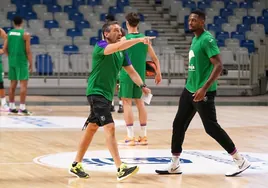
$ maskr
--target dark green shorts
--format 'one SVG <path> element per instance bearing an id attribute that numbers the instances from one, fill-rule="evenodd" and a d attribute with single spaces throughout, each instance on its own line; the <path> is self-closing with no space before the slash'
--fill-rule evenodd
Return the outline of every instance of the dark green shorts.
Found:
<path id="1" fill-rule="evenodd" d="M 29 78 L 29 70 L 27 66 L 23 67 L 17 67 L 9 66 L 8 76 L 9 80 L 28 80 Z"/>
<path id="2" fill-rule="evenodd" d="M 120 83 L 119 93 L 119 97 L 125 98 L 140 99 L 142 95 L 142 91 L 140 87 L 139 87 L 134 83 Z"/>

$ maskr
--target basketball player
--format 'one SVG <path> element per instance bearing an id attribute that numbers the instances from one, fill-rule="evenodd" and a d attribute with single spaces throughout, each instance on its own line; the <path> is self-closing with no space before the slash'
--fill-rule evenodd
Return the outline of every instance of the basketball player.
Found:
<path id="1" fill-rule="evenodd" d="M 147 112 L 145 108 L 144 102 L 141 98 L 142 94 L 142 90 L 132 81 L 130 77 L 124 69 L 120 73 L 120 89 L 119 94 L 123 101 L 124 109 L 124 117 L 126 125 L 127 131 L 127 136 L 123 143 L 127 145 L 132 146 L 137 145 L 134 136 L 134 132 L 133 127 L 134 119 L 132 109 L 132 101 L 134 98 L 138 111 L 141 130 L 137 142 L 140 145 L 148 145 L 146 128 L 147 122 Z M 145 79 L 146 66 L 146 62 L 147 52 L 150 56 L 155 63 L 157 68 L 156 69 L 155 83 L 158 84 L 160 83 L 162 78 L 161 74 L 159 61 L 151 45 L 147 45 L 142 43 L 139 43 L 126 50 L 129 56 L 133 66 L 140 76 L 144 83 Z M 128 33 L 125 37 L 126 40 L 132 40 L 130 39 L 140 38 L 144 37 L 144 34 L 140 33 L 138 29 L 140 19 L 138 14 L 131 12 L 126 15 L 126 22 Z"/>
<path id="2" fill-rule="evenodd" d="M 95 134 L 99 127 L 103 127 L 107 146 L 115 163 L 117 170 L 117 179 L 120 181 L 136 173 L 138 170 L 138 166 L 129 167 L 124 163 L 120 159 L 117 145 L 115 137 L 115 126 L 110 109 L 114 94 L 114 90 L 116 83 L 116 78 L 122 66 L 127 72 L 133 80 L 142 90 L 146 94 L 150 93 L 150 89 L 148 89 L 133 67 L 127 55 L 123 50 L 124 50 L 138 43 L 142 43 L 149 44 L 152 37 L 147 37 L 124 41 L 120 41 L 122 36 L 119 24 L 116 22 L 108 22 L 102 27 L 102 32 L 105 40 L 100 41 L 95 45 L 92 58 L 93 68 L 88 81 L 87 93 L 87 98 L 91 108 L 91 112 L 84 126 L 85 132 L 80 143 L 76 157 L 69 172 L 81 178 L 88 178 L 89 176 L 83 169 L 81 163 L 85 153 Z"/>
<path id="3" fill-rule="evenodd" d="M 124 112 L 123 109 L 123 103 L 121 99 L 122 98 L 118 96 L 119 100 L 119 107 L 117 112 L 119 113 L 123 113 Z M 105 21 L 108 22 L 112 21 L 116 21 L 114 15 L 108 14 L 106 17 Z M 115 90 L 117 93 L 119 89 L 119 73 L 117 77 L 117 82 Z M 111 111 L 111 112 L 115 112 L 114 100 L 112 100 Z M 125 36 L 125 32 L 123 28 L 121 28 L 122 37 L 123 36 Z"/>
<path id="4" fill-rule="evenodd" d="M 6 101 L 4 86 L 4 80 L 3 82 L 4 76 L 4 74 L 2 62 L 2 54 L 4 53 L 3 49 L 0 49 L 0 56 L 1 54 L 0 59 L 0 91 L 1 105 L 1 109 L 0 111 L 9 111 L 9 109 L 8 105 Z M 5 31 L 4 30 L 0 28 L 0 37 L 5 40 L 7 36 Z"/>
<path id="5" fill-rule="evenodd" d="M 238 152 L 233 142 L 226 132 L 221 127 L 217 122 L 215 106 L 215 99 L 217 87 L 217 80 L 223 69 L 222 63 L 220 57 L 220 52 L 218 47 L 216 41 L 210 33 L 204 29 L 205 21 L 205 13 L 199 10 L 195 10 L 190 14 L 188 22 L 190 31 L 194 33 L 195 37 L 193 38 L 191 47 L 190 48 L 189 57 L 188 76 L 185 88 L 181 95 L 178 110 L 173 123 L 173 130 L 171 150 L 172 154 L 172 162 L 168 165 L 166 169 L 160 170 L 156 170 L 157 173 L 162 174 L 181 174 L 182 170 L 179 163 L 179 158 L 182 151 L 182 146 L 186 131 L 194 115 L 198 112 L 203 123 L 206 133 L 218 142 L 232 157 L 236 165 L 236 169 L 226 173 L 226 176 L 236 176 L 245 170 L 250 167 L 250 163 L 242 156 Z"/>
<path id="6" fill-rule="evenodd" d="M 12 114 L 27 115 L 31 115 L 31 112 L 28 111 L 25 104 L 27 91 L 27 87 L 29 76 L 29 74 L 32 70 L 32 55 L 30 47 L 30 35 L 24 31 L 23 26 L 23 21 L 21 17 L 15 16 L 13 22 L 15 28 L 9 31 L 7 39 L 4 45 L 4 51 L 8 54 L 8 58 L 9 68 L 8 77 L 11 82 L 9 93 L 9 97 L 10 113 Z M 20 101 L 19 112 L 16 108 L 15 103 L 15 92 L 17 85 L 18 81 L 20 81 Z M 29 66 L 28 64 L 29 61 Z"/>

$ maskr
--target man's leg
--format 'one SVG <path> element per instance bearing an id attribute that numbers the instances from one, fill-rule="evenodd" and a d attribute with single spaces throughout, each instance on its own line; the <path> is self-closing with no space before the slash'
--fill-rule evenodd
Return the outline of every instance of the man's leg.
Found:
<path id="1" fill-rule="evenodd" d="M 7 104 L 5 93 L 4 87 L 4 83 L 3 78 L 4 80 L 4 74 L 2 66 L 2 63 L 0 63 L 0 97 L 1 103 L 0 101 L 1 105 L 1 110 L 5 111 L 9 111 L 9 108 Z"/>
<path id="2" fill-rule="evenodd" d="M 182 151 L 182 145 L 184 140 L 185 134 L 186 131 L 190 123 L 196 112 L 196 110 L 192 104 L 192 94 L 188 91 L 185 88 L 182 93 L 180 98 L 178 110 L 176 114 L 175 118 L 173 122 L 172 144 L 171 146 L 172 160 L 170 164 L 168 164 L 167 168 L 166 168 L 162 170 L 156 170 L 156 173 L 163 174 L 178 174 L 182 173 L 180 168 L 179 161 L 179 157 Z"/>
<path id="3" fill-rule="evenodd" d="M 10 66 L 9 65 L 8 78 L 10 80 L 9 95 L 9 104 L 10 110 L 9 110 L 11 114 L 15 113 L 14 114 L 18 113 L 18 112 L 15 105 L 15 91 L 17 86 L 17 82 L 18 78 L 17 79 L 17 74 L 14 67 Z"/>
<path id="4" fill-rule="evenodd" d="M 239 154 L 233 142 L 227 133 L 223 130 L 219 124 L 218 124 L 216 115 L 215 102 L 214 103 L 216 93 L 214 92 L 208 92 L 206 98 L 206 100 L 195 103 L 195 105 L 205 128 L 206 133 L 216 140 L 233 158 L 236 163 L 238 167 L 235 171 L 227 174 L 225 175 L 229 176 L 233 176 L 238 174 L 242 172 L 247 169 L 250 165 L 250 163 L 244 158 Z"/>
<path id="5" fill-rule="evenodd" d="M 145 105 L 143 100 L 141 99 L 135 99 L 135 102 L 138 110 L 139 116 L 139 120 L 141 129 L 138 142 L 141 145 L 146 145 L 148 144 L 147 135 L 147 113 Z"/>
<path id="6" fill-rule="evenodd" d="M 26 103 L 27 89 L 28 85 L 29 73 L 28 67 L 22 67 L 17 69 L 19 77 L 20 83 L 20 101 L 19 114 L 22 115 L 31 115 L 31 111 L 30 113 L 26 108 Z"/>

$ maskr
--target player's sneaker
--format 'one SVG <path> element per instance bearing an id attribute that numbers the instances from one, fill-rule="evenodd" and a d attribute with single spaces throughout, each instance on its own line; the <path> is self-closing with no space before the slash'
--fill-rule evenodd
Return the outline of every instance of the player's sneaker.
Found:
<path id="1" fill-rule="evenodd" d="M 74 167 L 72 163 L 72 165 L 70 169 L 69 168 L 69 173 L 76 176 L 76 177 L 81 178 L 89 178 L 89 174 L 86 173 L 83 168 L 81 162 L 77 163 Z"/>
<path id="2" fill-rule="evenodd" d="M 225 175 L 228 177 L 232 177 L 237 175 L 241 173 L 250 167 L 251 163 L 250 165 L 250 162 L 245 158 L 243 156 L 241 160 L 238 160 L 234 159 L 235 165 L 236 167 L 231 171 L 226 173 Z"/>
<path id="3" fill-rule="evenodd" d="M 171 160 L 171 162 L 167 164 L 167 166 L 163 169 L 155 170 L 156 173 L 161 174 L 182 174 L 182 170 L 181 169 L 180 164 L 174 164 Z"/>
<path id="4" fill-rule="evenodd" d="M 120 142 L 117 144 L 130 146 L 135 146 L 136 144 L 134 136 L 133 138 L 129 138 L 128 135 L 125 139 L 125 140 L 118 141 Z"/>
<path id="5" fill-rule="evenodd" d="M 148 145 L 148 141 L 146 136 L 142 137 L 140 135 L 137 141 L 137 144 L 140 145 Z"/>
<path id="6" fill-rule="evenodd" d="M 16 109 L 9 109 L 9 115 L 18 114 L 18 110 Z"/>
<path id="7" fill-rule="evenodd" d="M 117 176 L 117 180 L 120 181 L 121 181 L 131 176 L 136 174 L 139 170 L 139 167 L 138 166 L 128 167 L 126 164 L 122 163 L 118 169 Z"/>
<path id="8" fill-rule="evenodd" d="M 25 109 L 26 110 L 23 110 L 19 109 L 18 114 L 19 115 L 28 116 L 32 115 L 32 113 Z"/>
<path id="9" fill-rule="evenodd" d="M 123 105 L 119 105 L 118 111 L 116 112 L 120 113 L 123 113 L 124 112 Z"/>
<path id="10" fill-rule="evenodd" d="M 9 112 L 9 106 L 6 104 L 5 104 L 2 106 L 1 107 L 0 111 L 7 112 Z"/>

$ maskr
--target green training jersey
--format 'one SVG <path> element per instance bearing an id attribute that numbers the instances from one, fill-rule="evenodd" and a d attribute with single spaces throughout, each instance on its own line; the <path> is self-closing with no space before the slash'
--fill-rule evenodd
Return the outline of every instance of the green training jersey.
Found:
<path id="1" fill-rule="evenodd" d="M 28 63 L 25 44 L 24 35 L 24 30 L 22 29 L 13 29 L 8 32 L 8 39 L 7 37 L 8 43 L 8 58 L 9 66 L 14 66 L 18 67 L 27 66 Z"/>
<path id="2" fill-rule="evenodd" d="M 186 88 L 188 91 L 194 93 L 199 89 L 204 86 L 211 74 L 214 66 L 210 61 L 210 58 L 218 54 L 220 54 L 220 52 L 215 39 L 208 31 L 204 31 L 199 37 L 195 37 L 193 38 L 189 53 L 188 77 L 187 79 Z M 215 91 L 217 88 L 217 81 L 215 81 L 210 87 L 207 91 Z"/>
<path id="3" fill-rule="evenodd" d="M 115 53 L 108 55 L 104 55 L 104 50 L 108 44 L 106 41 L 103 40 L 98 42 L 95 46 L 93 51 L 92 62 L 92 71 L 88 79 L 88 85 L 86 93 L 87 97 L 89 95 L 100 95 L 104 96 L 107 100 L 112 101 L 113 99 L 116 83 L 117 77 L 122 66 L 126 66 L 131 65 L 131 63 L 126 52 L 124 51 L 115 52 Z"/>
<path id="4" fill-rule="evenodd" d="M 148 45 L 147 45 L 143 43 L 138 43 L 131 47 L 126 50 L 132 64 L 134 68 L 140 76 L 144 82 L 145 79 L 146 60 L 148 49 Z M 120 73 L 120 82 L 125 83 L 133 83 L 133 82 L 127 73 L 123 68 Z M 141 38 L 145 36 L 144 34 L 138 33 L 130 33 L 125 36 L 127 40 L 135 38 Z"/>

